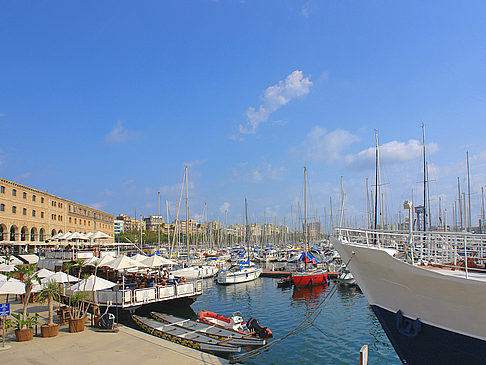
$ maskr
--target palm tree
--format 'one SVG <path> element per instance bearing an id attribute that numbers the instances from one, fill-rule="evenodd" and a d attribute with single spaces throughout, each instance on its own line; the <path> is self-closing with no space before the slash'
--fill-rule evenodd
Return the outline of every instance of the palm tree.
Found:
<path id="1" fill-rule="evenodd" d="M 8 274 L 9 277 L 13 277 L 15 275 L 19 276 L 21 281 L 25 284 L 25 296 L 23 306 L 22 321 L 25 321 L 28 319 L 27 308 L 32 290 L 36 282 L 40 284 L 40 280 L 37 275 L 36 269 L 36 265 L 23 266 L 16 265 L 14 271 Z M 22 329 L 28 323 L 23 322 L 21 328 Z"/>
<path id="2" fill-rule="evenodd" d="M 59 302 L 61 292 L 60 288 L 59 283 L 54 280 L 50 280 L 44 285 L 43 289 L 39 292 L 38 297 L 41 301 L 46 301 L 47 299 L 49 311 L 49 321 L 48 325 L 50 326 L 54 324 L 53 321 L 53 300 L 58 300 Z"/>

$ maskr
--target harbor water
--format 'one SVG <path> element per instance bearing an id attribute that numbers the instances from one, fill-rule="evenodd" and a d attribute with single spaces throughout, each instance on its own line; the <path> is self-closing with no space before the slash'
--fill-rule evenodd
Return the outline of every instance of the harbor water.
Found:
<path id="1" fill-rule="evenodd" d="M 315 321 L 314 325 L 297 334 L 292 335 L 274 345 L 267 351 L 254 358 L 243 361 L 247 364 L 347 364 L 358 363 L 360 348 L 365 344 L 369 346 L 369 364 L 400 364 L 398 357 L 363 295 L 357 287 L 339 287 Z M 298 325 L 322 300 L 336 283 L 331 281 L 329 285 L 310 288 L 277 288 L 277 279 L 269 278 L 260 278 L 251 282 L 225 286 L 218 285 L 211 279 L 204 280 L 204 292 L 190 308 L 168 308 L 166 312 L 193 319 L 200 310 L 208 310 L 229 316 L 233 311 L 240 311 L 246 320 L 253 316 L 264 326 L 271 328 L 274 336 L 273 340 L 281 338 Z"/>

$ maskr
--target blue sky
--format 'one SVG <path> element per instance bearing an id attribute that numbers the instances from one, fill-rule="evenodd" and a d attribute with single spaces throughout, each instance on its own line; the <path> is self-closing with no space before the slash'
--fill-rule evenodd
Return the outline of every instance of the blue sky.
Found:
<path id="1" fill-rule="evenodd" d="M 458 177 L 465 188 L 465 154 L 470 153 L 473 221 L 479 219 L 481 186 L 486 185 L 486 120 L 486 6 L 485 2 L 293 1 L 166 1 L 2 2 L 0 9 L 1 56 L 0 61 L 0 176 L 117 214 L 157 214 L 157 193 L 170 202 L 172 219 L 185 164 L 189 164 L 191 217 L 200 218 L 206 201 L 209 219 L 222 219 L 228 209 L 228 222 L 240 222 L 244 199 L 247 195 L 252 218 L 261 220 L 264 216 L 290 219 L 291 206 L 295 213 L 303 188 L 303 165 L 309 169 L 310 211 L 329 214 L 329 196 L 338 201 L 340 175 L 346 191 L 346 216 L 361 220 L 366 208 L 365 178 L 373 179 L 374 130 L 379 130 L 385 202 L 390 216 L 397 216 L 401 201 L 421 193 L 421 122 L 425 123 L 431 181 L 430 190 L 434 220 L 439 195 L 451 221 Z"/>

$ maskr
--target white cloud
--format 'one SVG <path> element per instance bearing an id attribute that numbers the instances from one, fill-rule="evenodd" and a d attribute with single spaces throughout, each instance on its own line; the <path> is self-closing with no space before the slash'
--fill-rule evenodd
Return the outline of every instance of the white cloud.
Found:
<path id="1" fill-rule="evenodd" d="M 27 178 L 31 176 L 32 174 L 32 172 L 27 172 L 21 175 L 16 179 L 21 180 L 22 180 Z"/>
<path id="2" fill-rule="evenodd" d="M 117 121 L 113 128 L 108 134 L 105 138 L 105 142 L 109 144 L 111 144 L 122 143 L 135 138 L 138 137 L 138 133 L 136 132 L 126 130 L 123 126 L 121 121 Z"/>
<path id="3" fill-rule="evenodd" d="M 271 114 L 297 97 L 303 96 L 309 93 L 310 89 L 313 84 L 309 77 L 304 77 L 303 72 L 299 70 L 295 70 L 284 79 L 274 85 L 269 87 L 265 90 L 262 98 L 262 102 L 257 108 L 249 107 L 246 112 L 248 120 L 246 127 L 240 124 L 239 129 L 239 134 L 255 134 L 259 125 L 267 121 Z M 241 140 L 241 137 L 237 134 L 230 136 L 230 139 Z"/>
<path id="4" fill-rule="evenodd" d="M 205 162 L 206 164 L 207 160 L 197 160 L 189 162 L 184 162 L 184 166 L 187 166 L 189 168 L 204 164 Z"/>
<path id="5" fill-rule="evenodd" d="M 310 14 L 310 4 L 308 0 L 304 5 L 302 9 L 301 10 L 301 15 L 305 17 L 308 17 Z"/>
<path id="6" fill-rule="evenodd" d="M 97 202 L 90 204 L 90 206 L 96 209 L 102 210 L 103 208 L 107 206 L 107 201 L 99 201 L 101 202 Z"/>
<path id="7" fill-rule="evenodd" d="M 314 126 L 308 134 L 306 139 L 297 150 L 299 153 L 303 151 L 307 159 L 319 162 L 334 163 L 342 158 L 341 152 L 350 145 L 360 140 L 359 137 L 345 130 L 339 129 L 329 132 L 326 129 L 319 126 Z"/>
<path id="8" fill-rule="evenodd" d="M 391 165 L 416 159 L 421 156 L 423 148 L 421 142 L 414 139 L 412 139 L 407 142 L 393 141 L 385 143 L 379 147 L 380 164 L 385 165 Z M 374 146 L 367 149 L 363 150 L 356 154 L 346 156 L 346 164 L 352 167 L 367 168 L 373 166 L 375 159 L 376 150 Z M 438 147 L 436 143 L 432 142 L 427 145 L 427 149 L 428 153 L 433 153 L 437 151 Z"/>
<path id="9" fill-rule="evenodd" d="M 254 169 L 248 169 L 248 163 L 241 163 L 239 166 L 232 169 L 232 176 L 230 180 L 234 182 L 237 181 L 241 181 L 248 182 L 256 184 L 266 181 L 271 180 L 280 180 L 283 176 L 285 169 L 284 167 L 274 167 L 269 163 L 262 163 Z"/>
<path id="10" fill-rule="evenodd" d="M 128 179 L 130 180 L 125 180 L 127 181 L 123 182 L 122 186 L 125 186 L 123 187 L 131 185 L 136 181 L 132 179 Z"/>
<path id="11" fill-rule="evenodd" d="M 224 202 L 219 208 L 219 210 L 221 214 L 225 214 L 226 210 L 227 211 L 229 212 L 230 204 L 229 202 Z"/>

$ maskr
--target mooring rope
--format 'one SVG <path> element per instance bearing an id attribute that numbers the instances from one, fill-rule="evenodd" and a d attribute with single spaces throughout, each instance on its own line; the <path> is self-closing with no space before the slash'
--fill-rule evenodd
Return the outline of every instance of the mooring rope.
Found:
<path id="1" fill-rule="evenodd" d="M 301 332 L 314 325 L 317 329 L 321 330 L 313 324 L 316 319 L 329 302 L 329 301 L 336 292 L 339 284 L 335 284 L 322 300 L 318 304 L 314 310 L 307 315 L 305 317 L 297 326 L 285 335 L 279 339 L 274 340 L 259 348 L 250 351 L 243 354 L 234 356 L 229 361 L 233 364 L 242 360 L 253 358 L 266 351 L 271 347 L 288 337 L 294 334 L 297 334 Z M 351 261 L 352 255 L 346 264 L 340 271 L 338 275 L 338 279 L 340 278 L 341 274 L 347 267 Z"/>

